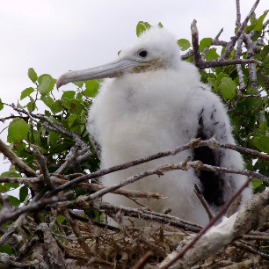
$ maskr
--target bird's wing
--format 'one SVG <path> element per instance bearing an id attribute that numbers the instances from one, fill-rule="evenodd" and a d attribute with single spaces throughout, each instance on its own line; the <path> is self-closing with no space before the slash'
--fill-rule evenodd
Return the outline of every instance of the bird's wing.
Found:
<path id="1" fill-rule="evenodd" d="M 194 96 L 194 104 L 198 110 L 199 115 L 198 120 L 198 128 L 196 137 L 203 140 L 208 139 L 215 135 L 217 140 L 222 143 L 228 143 L 235 144 L 235 142 L 232 134 L 232 130 L 227 112 L 219 97 L 209 91 L 199 87 Z M 241 175 L 221 174 L 208 171 L 200 171 L 198 175 L 202 185 L 203 191 L 203 195 L 209 204 L 213 204 L 220 207 L 234 191 L 238 189 L 244 179 Z M 213 150 L 208 147 L 195 148 L 193 152 L 193 159 L 202 161 L 202 163 L 216 166 L 234 168 L 239 169 L 243 169 L 244 165 L 241 155 L 238 152 L 227 149 L 217 148 Z"/>

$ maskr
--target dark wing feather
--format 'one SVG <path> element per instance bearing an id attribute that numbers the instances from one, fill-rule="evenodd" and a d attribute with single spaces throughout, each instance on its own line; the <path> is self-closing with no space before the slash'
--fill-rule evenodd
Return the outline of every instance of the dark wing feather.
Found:
<path id="1" fill-rule="evenodd" d="M 209 171 L 205 171 L 196 172 L 202 184 L 202 192 L 204 197 L 209 204 L 217 206 L 220 206 L 224 204 L 224 180 L 222 179 L 220 174 Z M 194 153 L 193 158 L 195 160 L 199 160 L 205 164 L 216 166 L 217 164 L 216 157 L 213 150 L 208 147 L 200 147 L 194 149 Z M 202 115 L 199 120 L 199 125 L 197 134 L 196 138 L 200 138 L 203 140 L 208 139 L 204 131 L 204 127 Z"/>

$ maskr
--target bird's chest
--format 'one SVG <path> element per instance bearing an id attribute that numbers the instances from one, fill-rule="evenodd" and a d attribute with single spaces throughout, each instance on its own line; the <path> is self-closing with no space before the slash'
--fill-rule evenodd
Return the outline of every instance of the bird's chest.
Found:
<path id="1" fill-rule="evenodd" d="M 166 94 L 155 92 L 143 87 L 136 89 L 129 87 L 120 95 L 115 94 L 110 101 L 110 109 L 107 114 L 109 116 L 105 125 L 106 130 L 105 133 L 109 135 L 109 139 L 104 139 L 104 143 L 107 143 L 110 148 L 114 150 L 124 147 L 124 151 L 134 152 L 138 151 L 141 157 L 161 151 L 172 149 L 175 147 L 188 142 L 187 133 L 192 129 L 193 121 L 186 121 L 184 114 L 186 110 L 186 103 L 178 96 L 173 96 Z M 134 156 L 138 158 L 139 156 Z"/>

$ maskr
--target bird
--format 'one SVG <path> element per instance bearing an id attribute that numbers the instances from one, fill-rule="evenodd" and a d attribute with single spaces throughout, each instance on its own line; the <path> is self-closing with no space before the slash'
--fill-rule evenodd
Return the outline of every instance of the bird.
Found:
<path id="1" fill-rule="evenodd" d="M 208 85 L 201 82 L 198 69 L 191 63 L 181 60 L 180 49 L 174 35 L 162 27 L 153 26 L 141 34 L 135 43 L 123 48 L 115 61 L 98 67 L 64 73 L 57 81 L 57 88 L 72 82 L 104 78 L 97 95 L 89 110 L 86 126 L 91 138 L 99 145 L 101 152 L 101 169 L 108 168 L 164 151 L 173 150 L 190 142 L 194 138 L 208 139 L 214 136 L 221 143 L 235 144 L 230 121 L 226 109 L 219 96 L 213 93 Z M 194 192 L 194 183 L 200 188 L 211 210 L 215 213 L 220 209 L 228 198 L 245 183 L 247 177 L 236 174 L 222 174 L 206 171 L 197 172 L 193 168 L 186 171 L 176 170 L 167 172 L 161 177 L 154 175 L 144 178 L 125 187 L 127 189 L 158 193 L 166 196 L 164 200 L 147 199 L 139 198 L 142 204 L 152 210 L 163 212 L 167 209 L 171 209 L 171 214 L 188 221 L 204 226 L 209 222 L 209 217 L 200 201 Z M 111 186 L 130 176 L 171 163 L 179 163 L 185 160 L 190 156 L 192 160 L 199 160 L 206 164 L 237 169 L 244 169 L 244 161 L 239 153 L 230 149 L 201 147 L 196 149 L 189 149 L 177 154 L 138 165 L 103 176 L 101 180 L 105 186 Z M 108 193 L 103 198 L 103 202 L 131 207 L 139 207 L 132 200 L 120 195 Z M 252 197 L 251 186 L 242 191 L 242 204 Z"/>

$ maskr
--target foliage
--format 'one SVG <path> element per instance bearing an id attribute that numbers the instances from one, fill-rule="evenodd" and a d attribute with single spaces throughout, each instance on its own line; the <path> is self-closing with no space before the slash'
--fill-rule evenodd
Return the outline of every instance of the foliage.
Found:
<path id="1" fill-rule="evenodd" d="M 14 116 L 9 124 L 7 141 L 9 142 L 9 147 L 20 159 L 37 173 L 41 172 L 40 167 L 33 152 L 33 145 L 37 146 L 42 155 L 46 157 L 48 172 L 52 175 L 65 161 L 70 151 L 76 144 L 75 140 L 67 134 L 49 126 L 45 120 L 32 117 L 30 113 L 37 114 L 41 103 L 47 107 L 43 114 L 53 122 L 76 134 L 89 146 L 93 154 L 74 166 L 70 167 L 65 171 L 65 175 L 72 175 L 77 173 L 84 174 L 98 170 L 99 160 L 85 127 L 87 119 L 87 111 L 98 91 L 100 81 L 96 80 L 73 83 L 78 87 L 76 91 L 71 90 L 62 92 L 60 98 L 54 98 L 56 80 L 49 74 L 38 75 L 33 68 L 29 68 L 28 75 L 30 80 L 29 87 L 21 92 L 20 101 L 14 108 L 18 113 Z M 204 70 L 200 70 L 202 82 L 207 83 L 212 86 L 212 91 L 221 96 L 228 109 L 236 140 L 239 145 L 262 152 L 269 153 L 269 112 L 268 108 L 269 102 L 268 98 L 269 82 L 269 56 L 268 31 L 263 26 L 267 12 L 257 18 L 254 13 L 245 29 L 246 34 L 254 31 L 251 39 L 256 44 L 253 56 L 244 46 L 242 50 L 242 59 L 248 59 L 252 57 L 261 63 L 255 66 L 257 81 L 253 81 L 251 64 L 241 64 L 243 75 L 243 83 L 240 79 L 236 65 L 221 66 L 208 68 Z M 17 183 L 8 182 L 0 184 L 1 194 L 13 189 L 19 189 L 19 198 L 8 196 L 11 206 L 25 205 L 29 203 L 31 190 L 27 184 L 21 186 Z M 199 50 L 207 61 L 214 60 L 224 53 L 225 47 L 221 51 L 213 44 L 214 38 L 204 38 L 200 41 Z M 247 170 L 256 171 L 269 177 L 268 162 L 260 160 L 250 155 L 244 155 Z M 12 164 L 9 170 L 3 173 L 0 177 L 25 177 L 25 173 Z M 184 52 L 189 53 L 193 50 L 190 41 L 183 39 L 179 39 L 178 44 Z M 255 191 L 263 191 L 268 185 L 255 177 L 253 184 Z M 152 26 L 146 22 L 139 22 L 136 29 L 137 36 Z M 0 251 L 13 255 L 17 251 L 8 244 L 3 244 Z M 87 215 L 96 220 L 102 221 L 103 217 L 96 211 L 90 211 Z M 76 186 L 72 199 L 84 194 L 86 191 Z M 66 223 L 66 218 L 60 215 L 56 218 L 59 223 Z M 46 219 L 46 210 L 39 214 L 39 221 Z M 236 48 L 230 54 L 229 59 L 236 59 Z M 21 108 L 28 110 L 28 115 L 19 113 Z M 7 229 L 13 223 L 8 221 L 3 228 Z M 0 110 L 6 107 L 0 98 Z M 193 62 L 192 54 L 185 60 Z M 55 233 L 59 233 L 58 227 L 54 228 Z M 1 197 L 1 208 L 4 202 Z"/>

